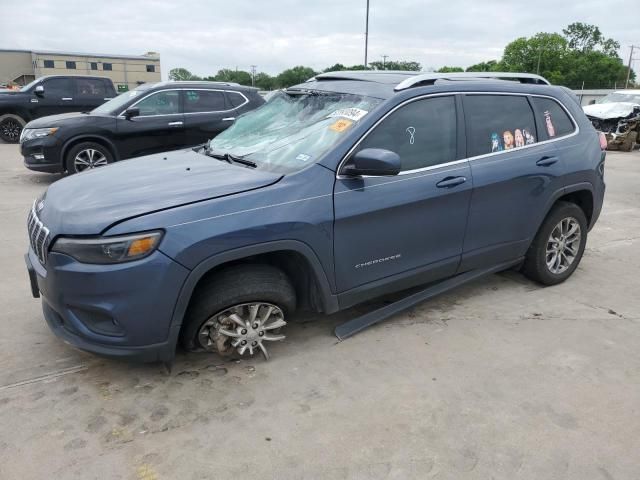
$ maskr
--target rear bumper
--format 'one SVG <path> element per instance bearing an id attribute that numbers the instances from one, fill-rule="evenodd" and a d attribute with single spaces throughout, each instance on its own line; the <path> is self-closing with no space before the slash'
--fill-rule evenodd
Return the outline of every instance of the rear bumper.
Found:
<path id="1" fill-rule="evenodd" d="M 179 291 L 188 273 L 186 269 L 158 251 L 143 260 L 117 265 L 94 265 L 82 264 L 67 256 L 53 252 L 48 255 L 46 270 L 40 263 L 31 247 L 25 258 L 28 270 L 33 271 L 36 285 L 31 284 L 34 297 L 38 292 L 42 300 L 43 313 L 47 323 L 55 335 L 75 347 L 102 356 L 141 361 L 172 361 L 174 354 L 180 326 L 172 324 L 172 316 Z"/>

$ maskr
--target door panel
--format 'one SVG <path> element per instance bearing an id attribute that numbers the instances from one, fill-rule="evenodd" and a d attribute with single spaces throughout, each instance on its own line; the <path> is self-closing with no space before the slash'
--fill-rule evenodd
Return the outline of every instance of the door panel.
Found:
<path id="1" fill-rule="evenodd" d="M 45 79 L 41 84 L 44 88 L 44 93 L 41 97 L 32 93 L 31 103 L 34 114 L 34 118 L 77 111 L 77 107 L 74 102 L 75 92 L 75 82 L 70 78 L 61 77 L 59 78 L 53 78 Z"/>
<path id="2" fill-rule="evenodd" d="M 472 185 L 470 168 L 466 160 L 460 160 L 458 131 L 461 120 L 454 95 L 413 100 L 395 109 L 366 135 L 354 151 L 369 148 L 380 148 L 390 150 L 398 154 L 401 161 L 401 174 L 393 177 L 338 177 L 334 192 L 335 220 L 334 228 L 336 284 L 340 293 L 372 282 L 391 281 L 396 285 L 408 286 L 408 276 L 418 283 L 454 275 L 460 260 Z"/>
<path id="3" fill-rule="evenodd" d="M 464 104 L 467 132 L 467 147 L 471 156 L 480 155 L 470 159 L 474 185 L 460 271 L 487 266 L 519 258 L 525 253 L 544 215 L 550 199 L 563 186 L 564 165 L 553 143 L 540 142 L 540 124 L 535 120 L 532 109 L 526 96 L 477 95 L 464 97 Z"/>
<path id="4" fill-rule="evenodd" d="M 470 168 L 467 161 L 458 164 L 396 177 L 369 177 L 337 180 L 334 199 L 335 211 L 335 259 L 336 283 L 340 292 L 393 275 L 431 265 L 434 269 L 435 277 L 423 276 L 420 283 L 455 274 L 460 258 L 472 185 Z M 466 177 L 466 182 L 453 186 L 440 188 L 436 185 L 449 177 Z"/>
<path id="5" fill-rule="evenodd" d="M 117 130 L 118 148 L 121 158 L 128 158 L 155 153 L 177 149 L 185 146 L 184 116 L 181 108 L 180 90 L 165 90 L 152 93 L 133 104 L 128 108 L 138 108 L 141 115 L 128 119 L 121 117 L 117 117 Z"/>

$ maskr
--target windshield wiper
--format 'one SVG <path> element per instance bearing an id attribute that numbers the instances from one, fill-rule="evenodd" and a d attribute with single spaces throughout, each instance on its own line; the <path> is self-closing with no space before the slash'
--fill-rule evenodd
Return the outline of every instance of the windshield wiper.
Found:
<path id="1" fill-rule="evenodd" d="M 213 150 L 209 148 L 206 148 L 203 153 L 208 156 L 231 163 L 238 163 L 252 168 L 256 168 L 257 164 L 249 160 L 247 160 L 242 157 L 233 155 L 229 153 L 218 152 Z"/>

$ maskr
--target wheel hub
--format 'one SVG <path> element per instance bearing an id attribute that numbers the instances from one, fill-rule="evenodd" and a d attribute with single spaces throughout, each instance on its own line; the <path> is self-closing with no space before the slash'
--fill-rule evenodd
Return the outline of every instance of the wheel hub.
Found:
<path id="1" fill-rule="evenodd" d="M 102 154 L 99 150 L 89 148 L 81 151 L 76 155 L 74 159 L 74 163 L 75 167 L 78 172 L 103 166 L 107 165 L 107 160 L 106 156 Z"/>
<path id="2" fill-rule="evenodd" d="M 21 125 L 17 122 L 12 120 L 8 120 L 3 123 L 2 128 L 2 132 L 5 137 L 12 140 L 16 140 L 20 137 Z"/>
<path id="3" fill-rule="evenodd" d="M 576 219 L 572 217 L 568 217 L 561 220 L 553 229 L 547 242 L 546 257 L 546 263 L 548 268 L 552 273 L 557 274 L 563 273 L 572 265 L 578 254 L 581 238 L 581 230 L 580 225 Z"/>
<path id="4" fill-rule="evenodd" d="M 277 306 L 269 303 L 257 302 L 236 305 L 214 315 L 203 324 L 198 333 L 198 340 L 201 346 L 207 350 L 214 351 L 223 355 L 228 355 L 236 351 L 243 356 L 247 351 L 252 355 L 259 350 L 268 361 L 269 356 L 264 342 L 284 340 L 285 336 L 276 333 L 286 324 L 282 310 Z"/>

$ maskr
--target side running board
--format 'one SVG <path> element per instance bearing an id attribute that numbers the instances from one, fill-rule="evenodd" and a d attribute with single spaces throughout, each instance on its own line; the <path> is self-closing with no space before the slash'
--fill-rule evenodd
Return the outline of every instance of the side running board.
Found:
<path id="1" fill-rule="evenodd" d="M 523 259 L 521 258 L 516 260 L 503 263 L 490 268 L 474 270 L 457 275 L 434 285 L 429 286 L 423 290 L 410 295 L 390 304 L 366 314 L 348 321 L 336 327 L 334 331 L 337 338 L 341 341 L 365 329 L 417 304 L 457 287 L 482 277 L 488 275 L 502 271 L 520 263 Z"/>

